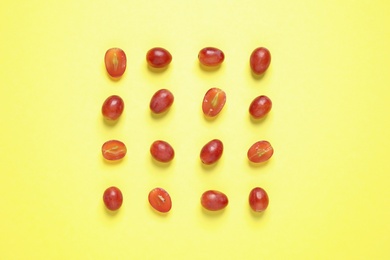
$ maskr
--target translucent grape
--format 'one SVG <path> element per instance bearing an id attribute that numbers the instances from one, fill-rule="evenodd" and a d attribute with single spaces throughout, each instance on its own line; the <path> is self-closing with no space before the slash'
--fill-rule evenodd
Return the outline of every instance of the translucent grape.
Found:
<path id="1" fill-rule="evenodd" d="M 114 78 L 118 78 L 122 76 L 125 73 L 127 60 L 125 53 L 122 49 L 118 48 L 112 48 L 108 50 L 107 49 L 104 60 L 106 69 L 109 75 Z"/>
<path id="2" fill-rule="evenodd" d="M 122 159 L 126 154 L 127 153 L 127 149 L 124 143 L 120 141 L 116 140 L 110 140 L 106 142 L 105 142 L 102 147 L 102 154 L 104 158 L 111 161 L 118 160 Z"/>
<path id="3" fill-rule="evenodd" d="M 268 160 L 272 157 L 274 151 L 272 146 L 271 145 L 268 141 L 262 140 L 264 141 L 259 141 L 253 144 L 249 149 L 247 153 L 247 156 L 250 161 L 254 163 L 260 163 L 264 162 Z"/>
<path id="4" fill-rule="evenodd" d="M 156 210 L 163 213 L 169 212 L 172 206 L 172 202 L 170 196 L 167 191 L 161 188 L 155 188 L 149 192 L 148 199 L 149 202 L 152 207 Z"/>

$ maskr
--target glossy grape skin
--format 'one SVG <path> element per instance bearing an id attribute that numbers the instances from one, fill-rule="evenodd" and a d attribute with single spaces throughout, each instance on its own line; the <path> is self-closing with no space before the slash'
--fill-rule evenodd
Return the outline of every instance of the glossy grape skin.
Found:
<path id="1" fill-rule="evenodd" d="M 227 196 L 223 193 L 219 191 L 215 190 L 209 190 L 205 192 L 204 192 L 201 197 L 201 205 L 206 209 L 210 211 L 216 211 L 221 210 L 227 206 L 228 204 L 228 200 Z"/>
<path id="2" fill-rule="evenodd" d="M 172 202 L 170 196 L 167 191 L 161 188 L 154 188 L 154 189 L 150 191 L 148 196 L 148 200 L 151 206 L 156 210 L 163 213 L 166 213 L 170 211 L 172 206 Z"/>
<path id="3" fill-rule="evenodd" d="M 147 52 L 146 59 L 149 66 L 153 68 L 163 68 L 167 66 L 171 63 L 172 59 L 172 55 L 165 49 L 160 47 L 156 47 L 151 49 Z"/>
<path id="4" fill-rule="evenodd" d="M 203 100 L 202 105 L 202 110 L 205 116 L 211 118 L 215 117 L 220 113 L 224 106 L 226 102 L 226 94 L 222 89 L 216 88 L 210 88 L 206 93 Z"/>
<path id="5" fill-rule="evenodd" d="M 268 160 L 272 157 L 274 151 L 272 146 L 271 145 L 268 141 L 263 140 L 255 143 L 250 147 L 247 153 L 247 156 L 250 161 L 254 163 L 260 163 L 264 162 Z"/>
<path id="6" fill-rule="evenodd" d="M 106 142 L 105 142 L 102 147 L 102 154 L 105 159 L 111 161 L 119 160 L 123 158 L 126 154 L 127 153 L 127 149 L 124 143 L 120 141 L 116 140 L 110 140 Z"/>
<path id="7" fill-rule="evenodd" d="M 174 97 L 172 93 L 169 90 L 165 89 L 160 89 L 152 96 L 149 107 L 153 113 L 158 114 L 162 113 L 168 110 L 172 105 L 174 101 Z"/>
<path id="8" fill-rule="evenodd" d="M 270 111 L 272 107 L 272 102 L 267 96 L 263 95 L 256 97 L 251 103 L 249 108 L 249 112 L 251 116 L 255 119 L 260 119 L 266 116 Z"/>
<path id="9" fill-rule="evenodd" d="M 257 187 L 252 189 L 249 195 L 249 204 L 252 210 L 256 212 L 262 212 L 266 210 L 269 204 L 269 199 L 268 195 L 265 190 L 259 187 Z"/>
<path id="10" fill-rule="evenodd" d="M 121 206 L 123 202 L 123 196 L 121 190 L 116 187 L 113 186 L 108 188 L 104 191 L 103 197 L 103 201 L 105 205 L 107 208 L 108 209 L 112 211 L 118 210 Z"/>
<path id="11" fill-rule="evenodd" d="M 170 144 L 166 142 L 161 140 L 156 140 L 158 141 L 153 142 L 150 148 L 150 152 L 153 158 L 158 161 L 161 162 L 166 163 L 171 161 L 172 160 L 173 160 L 175 154 L 174 150 Z"/>
<path id="12" fill-rule="evenodd" d="M 217 139 L 213 139 L 203 146 L 200 153 L 200 157 L 203 164 L 209 165 L 213 164 L 218 161 L 221 157 L 222 156 L 224 147 L 222 142 L 221 141 Z"/>
<path id="13" fill-rule="evenodd" d="M 220 49 L 212 47 L 206 47 L 199 51 L 198 58 L 201 64 L 208 67 L 215 67 L 221 65 L 224 60 L 225 57 L 223 52 Z"/>
<path id="14" fill-rule="evenodd" d="M 106 69 L 109 75 L 114 78 L 118 78 L 122 76 L 126 70 L 126 66 L 127 60 L 125 52 L 122 49 L 118 48 L 112 48 L 108 50 L 107 50 L 104 58 L 105 64 Z"/>
<path id="15" fill-rule="evenodd" d="M 116 120 L 120 117 L 124 110 L 124 102 L 121 97 L 120 97 L 116 95 L 112 95 L 105 100 L 102 106 L 102 113 L 105 119 L 108 120 Z"/>
<path id="16" fill-rule="evenodd" d="M 250 57 L 250 65 L 252 72 L 256 75 L 261 75 L 267 70 L 269 66 L 271 61 L 271 57 L 270 53 L 268 49 L 263 47 L 260 47 L 255 49 L 252 53 Z"/>

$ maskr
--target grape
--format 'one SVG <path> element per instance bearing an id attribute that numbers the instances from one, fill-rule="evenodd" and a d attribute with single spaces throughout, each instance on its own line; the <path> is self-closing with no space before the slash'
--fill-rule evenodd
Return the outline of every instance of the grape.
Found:
<path id="1" fill-rule="evenodd" d="M 249 112 L 252 117 L 256 119 L 258 119 L 262 118 L 268 114 L 272 107 L 272 102 L 267 96 L 263 95 L 256 97 L 251 103 L 249 108 Z"/>
<path id="2" fill-rule="evenodd" d="M 267 209 L 269 203 L 269 199 L 267 194 L 265 190 L 259 187 L 255 187 L 257 188 L 252 189 L 249 195 L 249 204 L 253 211 L 257 212 L 261 212 Z"/>
<path id="3" fill-rule="evenodd" d="M 201 205 L 206 209 L 212 211 L 216 211 L 220 210 L 224 208 L 228 205 L 228 200 L 227 196 L 223 193 L 219 191 L 213 190 L 209 190 L 205 192 L 204 192 L 201 197 Z"/>
<path id="4" fill-rule="evenodd" d="M 172 56 L 171 55 L 166 49 L 158 47 L 150 49 L 147 53 L 146 58 L 146 59 L 149 66 L 153 68 L 163 68 L 169 65 L 172 60 Z"/>
<path id="5" fill-rule="evenodd" d="M 170 144 L 166 142 L 161 140 L 156 140 L 158 141 L 153 142 L 150 148 L 150 152 L 154 159 L 160 162 L 164 162 L 165 163 L 171 161 L 174 157 L 174 150 Z"/>
<path id="6" fill-rule="evenodd" d="M 102 147 L 102 153 L 103 157 L 107 160 L 113 161 L 114 160 L 119 160 L 123 158 L 126 155 L 127 149 L 124 143 L 120 141 L 116 140 L 110 140 L 106 142 L 105 142 Z"/>
<path id="7" fill-rule="evenodd" d="M 201 151 L 200 156 L 202 162 L 207 165 L 213 164 L 221 158 L 223 151 L 223 144 L 220 140 L 216 139 L 214 139 L 204 145 Z"/>
<path id="8" fill-rule="evenodd" d="M 273 148 L 269 142 L 262 140 L 264 141 L 259 141 L 253 144 L 249 149 L 247 153 L 247 156 L 250 161 L 254 163 L 259 163 L 264 162 L 270 159 L 274 152 Z"/>
<path id="9" fill-rule="evenodd" d="M 148 196 L 148 199 L 151 206 L 156 210 L 163 213 L 169 212 L 172 206 L 172 202 L 170 196 L 167 191 L 161 188 L 156 188 L 152 190 L 151 190 Z"/>
<path id="10" fill-rule="evenodd" d="M 226 95 L 224 91 L 218 88 L 210 88 L 206 93 L 203 100 L 202 107 L 203 112 L 206 117 L 214 117 L 218 115 L 223 108 L 225 104 L 226 100 Z"/>
<path id="11" fill-rule="evenodd" d="M 107 51 L 104 58 L 105 64 L 105 66 L 108 73 L 111 77 L 116 78 L 121 77 L 124 73 L 126 69 L 126 65 L 127 59 L 125 53 L 122 49 L 118 48 L 112 48 L 108 50 Z"/>
<path id="12" fill-rule="evenodd" d="M 103 197 L 103 201 L 108 210 L 114 211 L 117 210 L 121 207 L 123 200 L 122 192 L 116 187 L 113 186 L 108 188 L 104 191 Z"/>
<path id="13" fill-rule="evenodd" d="M 199 51 L 198 58 L 201 64 L 205 66 L 211 67 L 215 67 L 220 65 L 224 60 L 224 53 L 220 50 L 216 48 L 212 47 L 206 47 Z"/>
<path id="14" fill-rule="evenodd" d="M 110 120 L 117 120 L 123 112 L 124 108 L 124 103 L 121 97 L 120 97 L 116 95 L 112 95 L 105 100 L 102 106 L 102 113 L 105 119 Z"/>
<path id="15" fill-rule="evenodd" d="M 153 113 L 158 114 L 162 113 L 168 110 L 171 106 L 173 104 L 174 98 L 173 94 L 168 90 L 166 89 L 159 89 L 152 97 L 150 103 L 150 108 Z"/>
<path id="16" fill-rule="evenodd" d="M 255 49 L 252 53 L 250 57 L 250 66 L 252 70 L 252 72 L 256 75 L 260 75 L 264 73 L 268 68 L 270 64 L 271 60 L 271 56 L 269 51 L 268 49 L 263 47 L 260 47 Z"/>

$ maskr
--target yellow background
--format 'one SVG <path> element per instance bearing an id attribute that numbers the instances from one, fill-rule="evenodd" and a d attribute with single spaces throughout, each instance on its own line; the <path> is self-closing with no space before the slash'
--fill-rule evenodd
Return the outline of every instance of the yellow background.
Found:
<path id="1" fill-rule="evenodd" d="M 42 1 L 4 1 L 0 2 L 0 102 L 1 114 L 0 159 L 0 257 L 6 259 L 389 259 L 390 209 L 389 127 L 390 57 L 389 3 L 385 1 L 231 1 L 208 0 L 188 1 Z M 200 108 L 203 95 L 212 86 L 226 90 L 227 103 L 219 117 L 211 122 L 204 119 Z M 113 46 L 123 48 L 128 58 L 127 70 L 121 80 L 114 82 L 106 74 L 103 61 L 105 51 Z M 126 110 L 118 123 L 112 127 L 104 123 L 100 111 L 104 99 L 113 93 L 123 96 Z M 276 150 L 273 158 L 263 166 L 253 167 L 247 162 L 246 151 L 253 142 L 264 139 L 270 141 Z M 210 214 L 200 208 L 200 195 L 207 189 L 221 190 L 229 196 L 229 205 L 222 213 Z M 249 54 L 258 46 L 268 47 L 272 56 L 271 66 L 263 78 L 253 79 L 249 67 Z M 145 58 L 146 51 L 155 46 L 165 47 L 172 53 L 173 61 L 166 71 L 158 74 L 147 69 Z M 215 167 L 202 167 L 199 158 L 200 147 L 212 138 L 220 138 L 225 144 L 224 156 Z M 159 88 L 169 88 L 175 96 L 173 107 L 165 116 L 156 118 L 151 115 L 148 106 L 150 98 Z M 221 68 L 215 71 L 202 71 L 197 60 L 197 52 L 206 45 L 223 49 L 226 58 Z M 173 209 L 165 216 L 154 213 L 147 201 L 147 194 L 153 187 L 164 187 L 173 199 Z M 164 168 L 150 159 L 149 146 L 157 138 L 171 143 L 177 153 L 174 161 Z M 124 160 L 115 164 L 106 163 L 100 154 L 101 145 L 110 138 L 126 142 L 128 153 Z M 251 122 L 247 110 L 252 99 L 262 93 L 273 99 L 273 110 L 262 122 Z M 249 192 L 255 185 L 266 189 L 270 198 L 269 209 L 262 215 L 251 214 L 247 201 Z M 113 184 L 123 191 L 124 203 L 118 213 L 112 215 L 105 210 L 102 200 L 103 190 Z"/>

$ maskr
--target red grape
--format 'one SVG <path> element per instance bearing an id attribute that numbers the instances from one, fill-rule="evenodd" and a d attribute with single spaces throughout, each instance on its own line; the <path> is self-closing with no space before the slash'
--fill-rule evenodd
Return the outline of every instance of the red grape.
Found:
<path id="1" fill-rule="evenodd" d="M 213 164 L 221 158 L 223 151 L 223 144 L 220 140 L 216 139 L 214 139 L 204 145 L 201 151 L 200 156 L 202 162 L 207 165 Z"/>
<path id="2" fill-rule="evenodd" d="M 268 68 L 270 64 L 271 60 L 271 56 L 269 51 L 268 49 L 263 47 L 260 47 L 255 49 L 252 53 L 250 57 L 250 66 L 254 74 L 259 75 L 263 74 Z"/>
<path id="3" fill-rule="evenodd" d="M 105 60 L 105 66 L 108 73 L 111 77 L 116 78 L 121 77 L 124 73 L 126 69 L 126 65 L 127 59 L 125 53 L 122 49 L 118 48 L 112 48 L 106 51 L 104 62 Z"/>
<path id="4" fill-rule="evenodd" d="M 108 210 L 114 211 L 117 210 L 121 207 L 123 200 L 122 192 L 116 187 L 113 186 L 108 188 L 104 191 L 103 197 L 103 201 Z"/>
<path id="5" fill-rule="evenodd" d="M 148 196 L 148 199 L 151 206 L 156 210 L 163 213 L 169 212 L 172 206 L 172 202 L 170 196 L 167 191 L 161 188 L 156 188 L 152 190 L 151 190 Z"/>
<path id="6" fill-rule="evenodd" d="M 106 142 L 105 142 L 102 147 L 102 154 L 105 159 L 113 161 L 114 160 L 119 160 L 123 158 L 126 155 L 127 149 L 124 143 L 120 141 L 116 140 L 110 140 Z"/>
<path id="7" fill-rule="evenodd" d="M 112 95 L 105 100 L 102 106 L 102 113 L 105 119 L 110 120 L 117 120 L 120 116 L 122 113 L 124 109 L 124 103 L 121 97 L 120 97 L 116 95 Z"/>
<path id="8" fill-rule="evenodd" d="M 259 141 L 253 144 L 249 149 L 247 153 L 247 156 L 250 161 L 254 163 L 259 163 L 264 162 L 270 159 L 274 152 L 273 148 L 269 142 L 262 140 L 264 141 Z"/>
<path id="9" fill-rule="evenodd" d="M 251 103 L 249 108 L 249 112 L 252 117 L 256 119 L 258 119 L 262 118 L 268 114 L 272 107 L 272 102 L 267 96 L 263 95 L 256 97 Z"/>
<path id="10" fill-rule="evenodd" d="M 206 47 L 199 51 L 198 58 L 201 64 L 205 66 L 211 67 L 215 67 L 220 65 L 224 60 L 224 53 L 220 50 L 216 48 L 212 47 Z"/>
<path id="11" fill-rule="evenodd" d="M 150 103 L 150 109 L 151 109 L 153 113 L 158 114 L 162 113 L 169 109 L 171 106 L 174 100 L 174 96 L 173 95 L 169 90 L 165 89 L 159 89 L 152 97 Z"/>
<path id="12" fill-rule="evenodd" d="M 148 65 L 154 68 L 163 68 L 169 65 L 172 60 L 172 56 L 171 55 L 166 49 L 158 47 L 150 49 L 147 53 L 146 58 Z"/>
<path id="13" fill-rule="evenodd" d="M 201 197 L 201 205 L 206 209 L 212 211 L 216 211 L 220 210 L 224 208 L 228 205 L 228 200 L 227 196 L 223 193 L 219 191 L 213 190 L 209 190 L 205 192 L 204 192 Z"/>
<path id="14" fill-rule="evenodd" d="M 156 140 L 158 141 L 153 142 L 150 148 L 150 152 L 154 159 L 155 159 L 160 162 L 164 162 L 165 163 L 171 161 L 174 157 L 174 150 L 170 144 L 166 142 L 161 140 Z"/>
<path id="15" fill-rule="evenodd" d="M 269 203 L 269 199 L 267 194 L 265 190 L 259 187 L 255 187 L 257 188 L 252 189 L 249 195 L 249 203 L 251 208 L 256 212 L 261 212 L 267 209 Z"/>
<path id="16" fill-rule="evenodd" d="M 210 88 L 206 93 L 203 100 L 202 107 L 203 112 L 205 116 L 210 117 L 214 117 L 218 115 L 223 108 L 225 104 L 226 100 L 226 95 L 224 91 L 218 88 Z"/>

